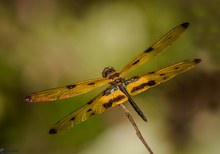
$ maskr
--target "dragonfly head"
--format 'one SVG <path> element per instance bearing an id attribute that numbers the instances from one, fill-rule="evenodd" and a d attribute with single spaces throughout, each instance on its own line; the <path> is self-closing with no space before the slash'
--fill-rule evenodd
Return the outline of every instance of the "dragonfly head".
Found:
<path id="1" fill-rule="evenodd" d="M 103 78 L 109 77 L 112 76 L 112 75 L 117 73 L 115 69 L 114 68 L 110 66 L 111 67 L 107 67 L 103 70 L 102 74 Z"/>

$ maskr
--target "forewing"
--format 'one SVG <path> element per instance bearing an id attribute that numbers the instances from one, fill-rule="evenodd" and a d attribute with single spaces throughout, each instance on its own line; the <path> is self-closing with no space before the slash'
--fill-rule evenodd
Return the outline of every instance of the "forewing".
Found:
<path id="1" fill-rule="evenodd" d="M 86 120 L 91 117 L 99 114 L 110 108 L 114 107 L 114 106 L 119 104 L 125 102 L 127 99 L 126 95 L 115 87 L 110 87 L 101 93 L 96 97 L 81 108 L 73 112 L 65 117 L 59 121 L 51 128 L 49 132 L 50 134 L 54 134 L 64 130 L 70 128 L 79 123 Z"/>
<path id="2" fill-rule="evenodd" d="M 159 85 L 159 84 L 168 80 L 179 74 L 188 70 L 192 68 L 202 60 L 198 59 L 195 59 L 193 60 L 188 60 L 172 65 L 154 72 L 152 72 L 142 75 L 129 78 L 125 80 L 126 87 L 129 94 L 133 96 L 138 94 L 155 86 Z"/>
<path id="3" fill-rule="evenodd" d="M 65 86 L 65 87 L 56 88 L 38 92 L 34 93 L 29 96 L 28 95 L 25 99 L 26 102 L 44 102 L 57 100 L 64 99 L 80 95 L 84 93 L 88 92 L 101 86 L 109 82 L 110 81 L 106 78 L 99 78 L 97 79 L 88 80 L 80 82 L 79 82 Z"/>
<path id="4" fill-rule="evenodd" d="M 165 35 L 159 40 L 151 46 L 137 56 L 132 60 L 122 69 L 120 73 L 121 75 L 126 73 L 136 68 L 144 63 L 151 58 L 157 55 L 162 51 L 168 48 L 171 44 L 173 42 L 182 35 L 182 34 L 188 27 L 189 23 L 182 23 L 182 24 L 174 28 Z"/>

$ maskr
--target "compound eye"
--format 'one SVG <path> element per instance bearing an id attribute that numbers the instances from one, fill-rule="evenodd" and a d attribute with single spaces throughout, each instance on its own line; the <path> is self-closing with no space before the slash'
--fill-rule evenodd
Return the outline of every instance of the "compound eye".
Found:
<path id="1" fill-rule="evenodd" d="M 107 77 L 114 72 L 115 72 L 115 69 L 111 67 L 106 67 L 103 71 L 102 75 L 103 75 L 104 78 Z"/>
<path id="2" fill-rule="evenodd" d="M 105 77 L 108 77 L 112 72 L 112 70 L 106 70 L 105 75 Z"/>
<path id="3" fill-rule="evenodd" d="M 108 70 L 107 73 L 108 74 L 112 73 L 113 71 L 112 70 Z"/>

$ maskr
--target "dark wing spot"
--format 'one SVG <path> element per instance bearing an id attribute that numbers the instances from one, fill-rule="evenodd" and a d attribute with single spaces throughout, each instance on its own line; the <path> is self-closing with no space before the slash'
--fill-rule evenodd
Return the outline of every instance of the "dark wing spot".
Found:
<path id="1" fill-rule="evenodd" d="M 148 86 L 152 86 L 156 84 L 156 82 L 152 80 L 147 83 Z"/>
<path id="2" fill-rule="evenodd" d="M 70 119 L 71 121 L 75 120 L 75 116 Z"/>
<path id="3" fill-rule="evenodd" d="M 117 102 L 125 98 L 125 96 L 124 95 L 120 95 L 112 99 L 110 99 L 108 103 L 104 103 L 103 106 L 104 107 L 107 109 L 111 107 L 114 102 Z"/>
<path id="4" fill-rule="evenodd" d="M 150 47 L 148 48 L 143 52 L 147 53 L 151 52 L 153 49 L 154 48 Z"/>
<path id="5" fill-rule="evenodd" d="M 150 74 L 154 74 L 156 72 L 153 71 L 151 72 L 148 73 Z"/>
<path id="6" fill-rule="evenodd" d="M 89 115 L 92 116 L 96 115 L 95 114 L 95 112 L 93 112 Z"/>
<path id="7" fill-rule="evenodd" d="M 91 108 L 86 111 L 89 112 L 93 110 Z"/>
<path id="8" fill-rule="evenodd" d="M 32 97 L 30 96 L 26 96 L 24 100 L 26 101 L 24 102 L 32 102 Z"/>
<path id="9" fill-rule="evenodd" d="M 94 101 L 92 100 L 90 100 L 87 104 L 91 105 L 90 104 Z"/>
<path id="10" fill-rule="evenodd" d="M 77 85 L 74 84 L 69 85 L 65 86 L 69 89 L 71 89 L 75 87 Z"/>
<path id="11" fill-rule="evenodd" d="M 163 74 L 160 74 L 160 76 L 164 76 L 166 74 L 161 73 Z"/>
<path id="12" fill-rule="evenodd" d="M 92 82 L 90 83 L 86 84 L 88 85 L 94 85 L 96 83 Z"/>
<path id="13" fill-rule="evenodd" d="M 109 102 L 108 103 L 104 103 L 103 106 L 104 107 L 107 109 L 111 107 L 113 103 L 112 100 L 113 99 L 109 100 Z"/>
<path id="14" fill-rule="evenodd" d="M 199 63 L 201 62 L 201 59 L 194 59 L 194 62 Z"/>
<path id="15" fill-rule="evenodd" d="M 57 133 L 56 129 L 52 128 L 51 130 L 50 128 L 49 134 L 56 134 Z"/>
<path id="16" fill-rule="evenodd" d="M 141 89 L 142 89 L 147 86 L 152 86 L 156 84 L 156 82 L 152 80 L 148 81 L 147 83 L 143 83 L 140 85 L 135 87 L 131 90 L 131 94 L 132 93 Z"/>
<path id="17" fill-rule="evenodd" d="M 137 60 L 131 64 L 134 65 L 138 63 L 139 63 L 140 60 Z"/>
<path id="18" fill-rule="evenodd" d="M 175 67 L 176 70 L 180 68 L 181 67 Z"/>
<path id="19" fill-rule="evenodd" d="M 189 24 L 187 21 L 186 23 L 182 23 L 181 26 L 185 28 L 186 28 L 190 25 Z"/>
<path id="20" fill-rule="evenodd" d="M 114 101 L 112 102 L 117 102 L 125 98 L 125 96 L 124 95 L 121 95 L 117 96 L 118 97 L 111 99 Z"/>

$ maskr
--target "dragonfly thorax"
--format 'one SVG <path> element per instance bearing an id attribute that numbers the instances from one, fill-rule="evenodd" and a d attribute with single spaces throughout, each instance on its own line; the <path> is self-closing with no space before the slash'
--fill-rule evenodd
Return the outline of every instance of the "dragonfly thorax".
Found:
<path id="1" fill-rule="evenodd" d="M 110 79 L 114 79 L 114 78 L 119 76 L 119 73 L 117 72 L 116 71 L 113 67 L 109 66 L 111 67 L 107 67 L 103 70 L 102 74 L 103 78 L 107 78 L 106 77 Z"/>

